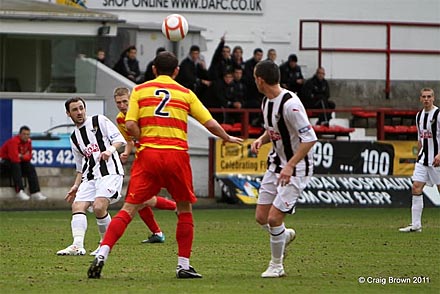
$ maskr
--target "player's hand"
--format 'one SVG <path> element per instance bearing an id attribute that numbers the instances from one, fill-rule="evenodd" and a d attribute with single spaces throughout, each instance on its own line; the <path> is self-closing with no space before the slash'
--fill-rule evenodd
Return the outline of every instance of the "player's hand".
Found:
<path id="1" fill-rule="evenodd" d="M 111 156 L 112 154 L 113 153 L 108 150 L 105 151 L 100 154 L 99 160 L 103 160 L 107 161 Z"/>
<path id="2" fill-rule="evenodd" d="M 293 167 L 289 165 L 287 165 L 281 170 L 280 175 L 277 181 L 277 185 L 285 186 L 290 183 L 290 180 L 293 173 Z"/>
<path id="3" fill-rule="evenodd" d="M 439 167 L 440 165 L 440 153 L 438 154 L 434 157 L 433 166 L 435 167 Z"/>
<path id="4" fill-rule="evenodd" d="M 233 143 L 240 144 L 240 146 L 243 142 L 243 139 L 238 137 L 232 136 L 229 135 L 227 139 L 222 141 L 225 141 L 223 142 Z"/>
<path id="5" fill-rule="evenodd" d="M 128 160 L 129 154 L 123 153 L 120 154 L 120 159 L 123 164 L 125 164 Z"/>
<path id="6" fill-rule="evenodd" d="M 77 189 L 78 191 L 78 187 L 77 185 L 73 185 L 69 191 L 67 193 L 64 199 L 69 203 L 73 203 L 74 198 L 75 200 Z"/>
<path id="7" fill-rule="evenodd" d="M 259 150 L 260 149 L 262 145 L 262 141 L 258 139 L 254 141 L 253 141 L 251 145 L 251 150 L 254 154 L 258 154 Z"/>

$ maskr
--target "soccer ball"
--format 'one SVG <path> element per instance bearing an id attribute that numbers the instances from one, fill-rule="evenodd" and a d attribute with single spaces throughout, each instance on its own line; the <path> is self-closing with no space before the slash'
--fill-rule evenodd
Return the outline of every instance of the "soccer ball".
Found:
<path id="1" fill-rule="evenodd" d="M 171 14 L 166 17 L 163 21 L 162 26 L 162 31 L 164 35 L 168 40 L 176 42 L 182 40 L 186 35 L 188 31 L 188 23 L 186 19 L 182 15 L 176 14 Z"/>

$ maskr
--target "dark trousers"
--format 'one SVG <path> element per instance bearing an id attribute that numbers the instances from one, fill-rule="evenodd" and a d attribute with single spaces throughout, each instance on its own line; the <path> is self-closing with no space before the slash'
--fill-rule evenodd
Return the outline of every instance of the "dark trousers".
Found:
<path id="1" fill-rule="evenodd" d="M 324 110 L 331 109 L 335 109 L 335 105 L 336 106 L 334 102 L 329 100 L 320 100 L 315 106 L 315 108 L 319 109 L 320 108 Z M 315 124 L 319 125 L 322 123 L 328 124 L 331 118 L 331 112 L 324 112 L 319 114 L 317 123 Z"/>
<path id="2" fill-rule="evenodd" d="M 29 162 L 13 163 L 8 160 L 2 160 L 1 164 L 3 165 L 1 170 L 9 170 L 12 176 L 14 183 L 16 191 L 24 190 L 24 186 L 23 177 L 26 177 L 28 179 L 30 194 L 35 193 L 40 191 L 39 183 L 36 171 L 34 166 Z"/>

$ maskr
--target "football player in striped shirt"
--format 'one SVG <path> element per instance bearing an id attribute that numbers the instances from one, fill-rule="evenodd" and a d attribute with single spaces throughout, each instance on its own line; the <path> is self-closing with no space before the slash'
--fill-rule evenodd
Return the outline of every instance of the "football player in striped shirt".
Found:
<path id="1" fill-rule="evenodd" d="M 76 127 L 72 133 L 70 139 L 77 172 L 74 184 L 68 192 L 65 199 L 72 204 L 72 217 L 71 226 L 73 238 L 73 244 L 64 249 L 58 251 L 56 255 L 83 255 L 87 252 L 84 248 L 84 239 L 87 228 L 86 210 L 91 206 L 96 217 L 99 232 L 102 238 L 111 220 L 110 216 L 107 210 L 109 204 L 116 202 L 121 198 L 121 190 L 123 182 L 124 171 L 118 154 L 116 150 L 126 144 L 125 139 L 114 124 L 103 115 L 96 115 L 92 117 L 86 115 L 86 104 L 83 98 L 79 97 L 69 98 L 65 103 L 66 114 L 74 123 Z"/>
<path id="2" fill-rule="evenodd" d="M 170 210 L 175 211 L 176 209 L 176 203 L 163 197 L 155 196 L 146 202 L 147 206 L 140 210 L 139 209 L 139 214 L 144 223 L 145 223 L 152 233 L 152 235 L 141 242 L 144 243 L 163 243 L 165 240 L 165 236 L 161 230 L 154 217 L 154 214 L 151 208 L 154 207 L 158 209 Z M 116 120 L 118 129 L 124 137 L 127 142 L 124 150 L 120 155 L 121 162 L 123 163 L 127 162 L 128 158 L 135 147 L 135 143 L 132 136 L 130 136 L 125 125 L 125 119 L 128 108 L 129 97 L 130 95 L 130 89 L 123 87 L 119 87 L 114 90 L 114 99 L 117 107 L 120 112 L 117 115 Z"/>
<path id="3" fill-rule="evenodd" d="M 265 95 L 262 104 L 265 132 L 251 144 L 251 150 L 256 154 L 262 145 L 271 142 L 272 148 L 268 156 L 268 167 L 263 177 L 260 187 L 256 210 L 256 220 L 270 235 L 271 260 L 266 271 L 260 275 L 264 278 L 277 278 L 285 275 L 283 261 L 285 248 L 295 238 L 296 232 L 292 229 L 285 227 L 284 220 L 286 215 L 295 213 L 296 201 L 309 182 L 313 172 L 313 154 L 312 147 L 318 139 L 310 123 L 303 105 L 296 94 L 280 87 L 280 71 L 278 66 L 269 59 L 258 63 L 254 70 L 255 82 L 259 91 Z"/>
<path id="4" fill-rule="evenodd" d="M 123 234 L 128 225 L 139 209 L 144 208 L 144 203 L 157 194 L 162 187 L 166 188 L 176 202 L 178 218 L 177 222 L 176 235 L 178 250 L 176 277 L 184 279 L 199 278 L 203 277 L 190 265 L 190 258 L 194 233 L 194 225 L 192 213 L 192 203 L 198 201 L 193 190 L 191 165 L 188 152 L 187 131 L 189 115 L 201 123 L 206 129 L 226 142 L 242 144 L 243 139 L 228 135 L 220 125 L 211 115 L 193 92 L 177 83 L 174 79 L 179 72 L 178 61 L 174 54 L 165 51 L 158 54 L 154 59 L 153 68 L 156 78 L 134 87 L 130 99 L 128 112 L 126 118 L 126 125 L 129 132 L 138 140 L 140 145 L 137 149 L 137 156 L 132 166 L 129 186 L 123 207 L 113 219 L 106 233 L 100 249 L 88 270 L 88 278 L 99 278 L 103 267 L 111 249 Z"/>
<path id="5" fill-rule="evenodd" d="M 433 104 L 435 99 L 433 89 L 425 88 L 420 91 L 419 99 L 424 108 L 416 114 L 416 123 L 418 134 L 418 156 L 416 161 L 412 179 L 413 183 L 412 188 L 412 206 L 411 208 L 412 222 L 409 226 L 398 229 L 401 232 L 422 232 L 421 219 L 424 205 L 423 200 L 423 189 L 425 185 L 436 185 L 440 194 L 440 109 Z"/>

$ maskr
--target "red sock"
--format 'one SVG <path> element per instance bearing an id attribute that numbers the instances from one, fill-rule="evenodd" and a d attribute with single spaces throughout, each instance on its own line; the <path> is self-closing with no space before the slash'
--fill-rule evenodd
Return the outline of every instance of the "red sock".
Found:
<path id="1" fill-rule="evenodd" d="M 152 210 L 149 206 L 147 206 L 140 210 L 139 209 L 139 214 L 141 218 L 153 234 L 161 232 L 160 228 L 156 221 L 154 217 L 154 214 Z"/>
<path id="2" fill-rule="evenodd" d="M 185 213 L 180 213 L 178 216 L 178 221 L 176 231 L 176 238 L 178 245 L 178 256 L 190 258 L 191 252 L 194 233 L 194 227 L 192 214 L 190 211 Z"/>
<path id="3" fill-rule="evenodd" d="M 131 221 L 132 220 L 129 214 L 124 210 L 120 210 L 112 219 L 104 236 L 104 238 L 102 242 L 101 241 L 101 245 L 108 245 L 111 249 L 114 245 L 120 238 L 123 234 L 128 225 Z"/>
<path id="4" fill-rule="evenodd" d="M 166 199 L 166 198 L 158 196 L 156 196 L 156 204 L 155 208 L 163 210 L 175 210 L 176 208 L 176 204 L 174 201 Z"/>

